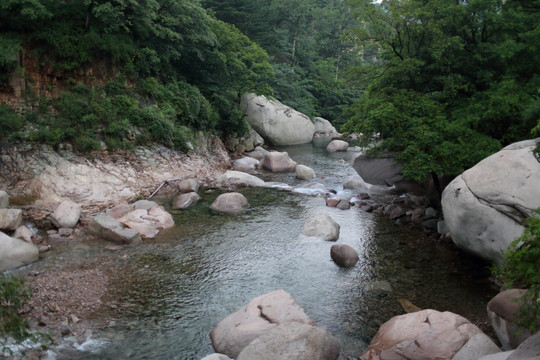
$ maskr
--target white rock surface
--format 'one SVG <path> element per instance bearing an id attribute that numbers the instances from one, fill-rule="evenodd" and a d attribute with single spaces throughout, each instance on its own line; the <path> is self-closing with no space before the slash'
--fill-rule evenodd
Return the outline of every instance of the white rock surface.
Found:
<path id="1" fill-rule="evenodd" d="M 253 175 L 243 172 L 230 170 L 218 176 L 217 181 L 220 186 L 225 187 L 229 185 L 229 184 L 233 185 L 246 186 L 261 187 L 265 186 L 265 181 Z"/>
<path id="2" fill-rule="evenodd" d="M 256 170 L 259 166 L 260 161 L 252 157 L 243 157 L 245 158 L 238 159 L 234 161 L 233 162 L 233 169 L 239 171 L 247 171 Z"/>
<path id="3" fill-rule="evenodd" d="M 315 178 L 316 177 L 315 172 L 313 169 L 307 166 L 298 164 L 295 169 L 297 178 L 303 180 L 310 180 Z"/>
<path id="4" fill-rule="evenodd" d="M 17 229 L 22 221 L 22 210 L 18 209 L 0 209 L 0 230 L 6 230 L 11 231 Z"/>
<path id="5" fill-rule="evenodd" d="M 333 140 L 327 145 L 326 149 L 327 151 L 332 153 L 335 152 L 343 151 L 347 151 L 349 145 L 346 141 L 340 140 Z"/>
<path id="6" fill-rule="evenodd" d="M 70 200 L 63 200 L 59 205 L 51 216 L 51 220 L 57 228 L 74 228 L 77 224 L 79 220 L 82 209 L 80 205 Z"/>
<path id="7" fill-rule="evenodd" d="M 513 144 L 485 159 L 453 180 L 445 189 L 442 196 L 442 207 L 446 223 L 450 231 L 453 241 L 460 247 L 476 255 L 491 261 L 497 264 L 501 264 L 504 251 L 514 239 L 522 234 L 524 218 L 532 215 L 534 210 L 540 207 L 540 164 L 532 152 L 540 138 Z"/>
<path id="8" fill-rule="evenodd" d="M 313 122 L 315 129 L 315 133 L 322 133 L 333 134 L 337 133 L 337 131 L 333 125 L 327 120 L 321 117 L 315 117 L 314 119 L 313 117 Z"/>
<path id="9" fill-rule="evenodd" d="M 3 209 L 8 208 L 9 204 L 9 197 L 6 191 L 0 190 L 0 209 Z"/>
<path id="10" fill-rule="evenodd" d="M 287 152 L 281 152 L 274 151 L 266 153 L 264 158 L 262 162 L 262 166 L 267 169 L 274 173 L 281 172 L 287 172 L 294 171 L 297 165 L 297 163 L 290 158 Z"/>
<path id="11" fill-rule="evenodd" d="M 308 143 L 312 141 L 315 131 L 315 127 L 309 118 L 305 115 L 287 106 L 276 100 L 271 100 L 262 95 L 257 97 L 255 94 L 245 94 L 241 100 L 241 106 L 248 122 L 254 129 L 260 135 L 274 145 L 294 145 Z"/>
<path id="12" fill-rule="evenodd" d="M 13 238 L 0 231 L 0 272 L 11 269 L 17 268 L 21 266 L 26 265 L 38 260 L 39 256 L 38 248 L 34 245 L 19 239 Z"/>
<path id="13" fill-rule="evenodd" d="M 226 193 L 219 195 L 211 205 L 210 208 L 215 211 L 225 213 L 236 214 L 244 212 L 249 206 L 247 199 L 244 195 L 234 192 Z"/>

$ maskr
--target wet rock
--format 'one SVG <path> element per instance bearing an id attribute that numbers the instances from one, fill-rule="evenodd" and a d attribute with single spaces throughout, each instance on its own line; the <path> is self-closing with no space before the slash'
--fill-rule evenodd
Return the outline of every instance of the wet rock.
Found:
<path id="1" fill-rule="evenodd" d="M 68 237 L 72 235 L 74 230 L 75 229 L 69 228 L 61 228 L 59 229 L 58 230 L 58 234 L 63 237 Z"/>
<path id="2" fill-rule="evenodd" d="M 430 219 L 425 221 L 421 224 L 426 228 L 432 230 L 437 230 L 438 219 Z"/>
<path id="3" fill-rule="evenodd" d="M 251 157 L 260 161 L 262 161 L 267 153 L 270 152 L 259 146 L 252 151 L 245 155 L 247 155 Z"/>
<path id="4" fill-rule="evenodd" d="M 305 221 L 304 226 L 302 231 L 302 235 L 310 237 L 317 237 L 327 241 L 336 241 L 339 237 L 340 226 L 328 215 L 319 213 L 312 216 Z"/>
<path id="5" fill-rule="evenodd" d="M 363 200 L 367 200 L 371 198 L 369 194 L 367 193 L 360 193 L 356 196 L 360 199 Z"/>
<path id="6" fill-rule="evenodd" d="M 395 220 L 405 216 L 405 210 L 399 206 L 398 206 L 391 210 L 391 211 L 389 215 L 390 217 L 390 219 Z"/>
<path id="7" fill-rule="evenodd" d="M 434 208 L 430 207 L 429 206 L 426 210 L 424 215 L 424 219 L 431 219 L 437 217 L 438 213 Z"/>
<path id="8" fill-rule="evenodd" d="M 538 332 L 534 335 L 533 335 L 527 339 L 509 356 L 507 360 L 535 360 L 540 359 L 540 332 Z"/>
<path id="9" fill-rule="evenodd" d="M 143 239 L 153 238 L 162 230 L 170 228 L 174 226 L 174 221 L 171 215 L 160 206 L 151 208 L 148 211 L 144 209 L 137 209 L 118 219 L 119 222 L 130 228 L 138 231 Z"/>
<path id="10" fill-rule="evenodd" d="M 423 310 L 418 312 L 397 316 L 383 324 L 371 342 L 367 350 L 360 356 L 358 360 L 393 359 L 450 359 L 474 336 L 482 333 L 480 329 L 461 316 L 448 312 L 440 312 L 433 310 Z"/>
<path id="11" fill-rule="evenodd" d="M 366 212 L 373 212 L 374 209 L 372 205 L 368 204 L 366 205 L 364 205 L 360 207 L 360 209 Z"/>
<path id="12" fill-rule="evenodd" d="M 70 200 L 66 200 L 61 202 L 54 212 L 51 216 L 51 220 L 54 225 L 58 228 L 74 228 L 77 224 L 79 220 L 82 209 L 80 205 Z"/>
<path id="13" fill-rule="evenodd" d="M 307 359 L 314 360 L 335 360 L 339 354 L 340 344 L 338 340 L 332 335 L 323 329 L 316 326 L 294 322 L 279 325 L 254 340 L 241 351 L 237 360 L 303 360 Z"/>
<path id="14" fill-rule="evenodd" d="M 243 212 L 247 209 L 249 205 L 247 200 L 244 195 L 234 192 L 232 193 L 226 193 L 219 196 L 215 200 L 210 207 L 214 211 L 226 213 L 237 214 Z"/>
<path id="15" fill-rule="evenodd" d="M 25 226 L 24 225 L 18 227 L 13 235 L 14 238 L 20 239 L 25 241 L 28 243 L 32 244 L 32 238 L 34 237 L 34 233 L 29 229 Z"/>
<path id="16" fill-rule="evenodd" d="M 172 209 L 186 209 L 196 204 L 201 198 L 196 192 L 191 192 L 187 193 L 181 194 L 175 197 L 172 202 Z"/>
<path id="17" fill-rule="evenodd" d="M 349 200 L 345 199 L 343 199 L 338 203 L 336 207 L 341 210 L 346 210 L 350 209 L 350 204 Z"/>
<path id="18" fill-rule="evenodd" d="M 315 322 L 306 315 L 304 311 L 292 297 L 292 296 L 283 290 L 277 290 L 270 293 L 252 299 L 248 304 L 238 311 L 226 317 L 217 323 L 210 333 L 210 338 L 215 351 L 235 359 L 245 347 L 255 339 L 281 324 L 295 322 L 304 324 L 315 325 Z"/>
<path id="19" fill-rule="evenodd" d="M 0 230 L 5 230 L 9 231 L 17 229 L 22 221 L 23 212 L 19 209 L 0 209 Z"/>
<path id="20" fill-rule="evenodd" d="M 333 140 L 327 145 L 326 150 L 329 152 L 335 152 L 342 151 L 346 151 L 349 146 L 349 145 L 346 141 L 340 140 Z"/>
<path id="21" fill-rule="evenodd" d="M 257 159 L 250 157 L 243 157 L 245 158 L 238 159 L 234 161 L 232 165 L 234 170 L 246 172 L 244 171 L 252 171 L 258 169 L 260 163 Z"/>
<path id="22" fill-rule="evenodd" d="M 358 255 L 355 249 L 350 246 L 346 244 L 335 244 L 331 246 L 330 254 L 332 259 L 337 265 L 345 268 L 349 268 L 355 266 L 359 259 Z"/>
<path id="23" fill-rule="evenodd" d="M 297 163 L 292 160 L 289 156 L 287 152 L 278 152 L 274 151 L 266 154 L 262 162 L 262 166 L 270 171 L 274 173 L 281 172 L 290 172 L 295 170 Z"/>
<path id="24" fill-rule="evenodd" d="M 292 189 L 293 194 L 294 193 L 312 195 L 326 195 L 335 194 L 334 190 L 329 188 L 325 185 L 317 182 L 309 182 L 311 183 L 303 184 Z"/>
<path id="25" fill-rule="evenodd" d="M 265 182 L 261 179 L 253 175 L 238 171 L 231 171 L 229 170 L 217 178 L 218 185 L 221 187 L 226 187 L 231 185 L 244 186 L 251 186 L 256 187 L 261 186 L 265 186 Z"/>
<path id="26" fill-rule="evenodd" d="M 198 191 L 200 185 L 197 179 L 188 179 L 181 181 L 179 184 L 179 190 L 183 193 L 195 192 Z"/>
<path id="27" fill-rule="evenodd" d="M 327 198 L 326 201 L 326 206 L 331 207 L 337 207 L 337 206 L 341 200 L 342 199 L 334 198 Z"/>
<path id="28" fill-rule="evenodd" d="M 2 232 L 0 232 L 0 272 L 11 269 L 17 268 L 21 266 L 26 265 L 38 260 L 39 256 L 39 251 L 37 247 L 22 240 L 10 237 Z"/>
<path id="29" fill-rule="evenodd" d="M 106 214 L 116 219 L 120 218 L 121 217 L 134 210 L 135 210 L 135 208 L 134 204 L 123 203 L 117 205 L 110 209 L 106 209 Z"/>
<path id="30" fill-rule="evenodd" d="M 530 331 L 518 325 L 519 314 L 518 310 L 521 304 L 519 299 L 525 294 L 526 290 L 518 289 L 510 289 L 501 292 L 488 302 L 487 311 L 493 327 L 501 343 L 504 350 L 508 350 L 516 348 L 531 335 Z"/>
<path id="31" fill-rule="evenodd" d="M 90 233 L 107 240 L 122 244 L 136 244 L 142 242 L 141 234 L 137 231 L 129 228 L 125 228 L 121 223 L 104 213 L 100 213 L 92 219 L 88 227 Z"/>
<path id="32" fill-rule="evenodd" d="M 455 354 L 452 360 L 465 360 L 478 359 L 485 355 L 494 354 L 500 352 L 500 350 L 496 344 L 484 333 L 480 333 L 475 335 L 471 337 L 465 345 Z"/>
<path id="33" fill-rule="evenodd" d="M 4 209 L 8 208 L 9 204 L 9 197 L 7 193 L 5 191 L 1 190 L 0 191 L 0 209 Z"/>
<path id="34" fill-rule="evenodd" d="M 147 211 L 151 209 L 159 206 L 156 202 L 147 200 L 140 200 L 133 203 L 135 210 L 142 209 Z"/>
<path id="35" fill-rule="evenodd" d="M 307 166 L 303 165 L 297 165 L 295 169 L 297 178 L 303 180 L 307 180 L 314 179 L 315 177 L 315 173 L 313 169 Z"/>

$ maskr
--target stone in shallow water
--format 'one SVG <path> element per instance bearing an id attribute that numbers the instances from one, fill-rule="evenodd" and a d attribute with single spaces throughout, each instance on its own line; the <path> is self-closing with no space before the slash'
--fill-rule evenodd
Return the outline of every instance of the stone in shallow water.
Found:
<path id="1" fill-rule="evenodd" d="M 318 237 L 323 240 L 330 241 L 335 241 L 339 238 L 340 226 L 329 216 L 325 214 L 315 214 L 306 220 L 301 234 L 310 237 Z"/>

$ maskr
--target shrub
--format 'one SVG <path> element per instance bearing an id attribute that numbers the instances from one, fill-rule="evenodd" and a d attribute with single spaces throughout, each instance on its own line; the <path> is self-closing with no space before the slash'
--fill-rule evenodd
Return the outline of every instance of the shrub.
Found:
<path id="1" fill-rule="evenodd" d="M 30 287 L 25 286 L 24 279 L 13 276 L 10 274 L 0 274 L 0 335 L 5 336 L 11 336 L 17 340 L 21 340 L 29 336 L 29 325 L 27 321 L 18 314 L 22 306 L 30 299 L 31 295 Z"/>
<path id="2" fill-rule="evenodd" d="M 522 235 L 514 240 L 506 251 L 503 263 L 500 268 L 494 271 L 505 280 L 508 287 L 512 287 L 519 286 L 528 289 L 526 293 L 521 300 L 523 303 L 519 309 L 519 320 L 518 324 L 534 332 L 540 328 L 539 324 L 540 316 L 540 304 L 538 300 L 540 295 L 540 217 L 531 217 L 526 220 L 526 227 Z M 540 208 L 535 211 L 540 216 Z"/>
<path id="3" fill-rule="evenodd" d="M 22 116 L 18 114 L 11 112 L 9 107 L 5 104 L 1 104 L 0 107 L 0 136 L 5 136 L 20 130 L 24 125 Z"/>

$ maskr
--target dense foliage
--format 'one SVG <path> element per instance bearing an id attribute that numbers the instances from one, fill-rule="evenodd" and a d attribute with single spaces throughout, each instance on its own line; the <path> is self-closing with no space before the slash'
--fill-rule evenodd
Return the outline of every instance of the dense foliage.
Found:
<path id="1" fill-rule="evenodd" d="M 353 50 L 355 45 L 341 40 L 342 35 L 357 25 L 348 1 L 338 0 L 237 0 L 233 1 L 217 0 L 204 0 L 202 5 L 213 10 L 219 19 L 236 25 L 238 29 L 266 50 L 269 54 L 275 76 L 269 79 L 269 84 L 273 90 L 273 95 L 286 104 L 310 116 L 323 116 L 338 125 L 345 121 L 342 112 L 344 107 L 351 104 L 357 96 L 357 84 L 346 82 L 347 73 L 345 69 L 361 60 L 362 56 Z"/>
<path id="2" fill-rule="evenodd" d="M 458 174 L 504 145 L 531 136 L 530 131 L 540 120 L 540 75 L 538 65 L 540 61 L 540 2 L 513 0 L 474 0 L 462 1 L 384 0 L 379 4 L 366 0 L 354 0 L 356 15 L 362 25 L 350 34 L 350 38 L 366 49 L 378 48 L 380 61 L 358 67 L 355 76 L 366 84 L 365 93 L 348 111 L 350 118 L 345 128 L 348 132 L 362 132 L 369 142 L 375 137 L 383 140 L 380 147 L 397 154 L 397 158 L 404 166 L 405 176 L 423 181 L 427 174 Z"/>
<path id="3" fill-rule="evenodd" d="M 268 93 L 267 80 L 271 75 L 271 69 L 266 52 L 235 28 L 212 17 L 194 0 L 115 0 L 111 1 L 89 0 L 60 1 L 52 0 L 9 0 L 0 2 L 0 86 L 6 87 L 8 74 L 19 67 L 19 73 L 24 74 L 19 57 L 21 49 L 28 47 L 42 69 L 51 68 L 55 74 L 69 74 L 72 93 L 63 95 L 58 99 L 41 99 L 44 111 L 26 117 L 26 122 L 34 123 L 40 128 L 34 138 L 52 143 L 62 140 L 83 140 L 82 147 L 94 148 L 96 139 L 91 135 L 95 132 L 122 144 L 121 132 L 126 132 L 129 125 L 145 126 L 151 137 L 167 144 L 180 144 L 178 140 L 187 127 L 196 130 L 216 130 L 225 134 L 244 131 L 246 127 L 238 108 L 240 94 L 247 91 Z M 85 80 L 77 77 L 91 65 L 101 61 L 109 65 L 111 74 L 103 76 L 101 88 L 88 89 L 75 83 Z M 9 115 L 10 122 L 1 126 L 17 130 L 20 120 L 14 115 Z M 121 93 L 110 93 L 109 81 L 120 83 Z"/>
<path id="4" fill-rule="evenodd" d="M 503 265 L 495 272 L 506 281 L 508 287 L 520 286 L 528 289 L 525 295 L 519 300 L 521 304 L 519 311 L 520 318 L 519 323 L 533 333 L 540 329 L 540 295 L 540 217 L 532 217 L 527 219 L 526 226 L 523 235 L 515 239 L 506 251 Z M 540 209 L 538 209 L 536 214 L 540 215 Z"/>
<path id="5" fill-rule="evenodd" d="M 29 326 L 26 320 L 19 315 L 19 312 L 26 301 L 30 300 L 30 290 L 24 283 L 23 279 L 7 274 L 0 274 L 0 336 L 10 336 L 16 339 L 22 339 L 29 336 L 28 330 Z"/>

